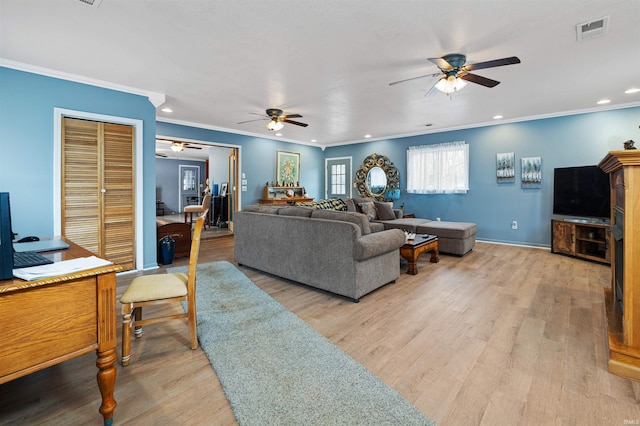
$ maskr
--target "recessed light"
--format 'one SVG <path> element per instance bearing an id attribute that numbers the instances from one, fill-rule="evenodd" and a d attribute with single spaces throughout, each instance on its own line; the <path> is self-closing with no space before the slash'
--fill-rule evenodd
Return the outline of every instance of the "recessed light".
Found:
<path id="1" fill-rule="evenodd" d="M 608 99 L 602 99 L 597 102 L 597 104 L 601 105 L 610 103 L 611 101 Z"/>
<path id="2" fill-rule="evenodd" d="M 501 115 L 496 115 L 492 117 L 494 118 L 492 119 L 500 119 L 504 117 Z"/>
<path id="3" fill-rule="evenodd" d="M 625 94 L 631 94 L 640 92 L 640 89 L 638 88 L 632 88 L 627 90 L 626 89 Z"/>
<path id="4" fill-rule="evenodd" d="M 277 133 L 274 135 L 278 136 L 282 136 L 284 134 L 280 133 Z"/>
<path id="5" fill-rule="evenodd" d="M 166 107 L 164 108 L 162 108 L 161 111 L 168 113 L 170 113 L 174 111 L 170 108 Z"/>
<path id="6" fill-rule="evenodd" d="M 312 139 L 311 142 L 314 143 L 318 141 L 316 139 Z"/>
<path id="7" fill-rule="evenodd" d="M 364 135 L 365 138 L 371 138 L 371 135 L 369 134 Z"/>

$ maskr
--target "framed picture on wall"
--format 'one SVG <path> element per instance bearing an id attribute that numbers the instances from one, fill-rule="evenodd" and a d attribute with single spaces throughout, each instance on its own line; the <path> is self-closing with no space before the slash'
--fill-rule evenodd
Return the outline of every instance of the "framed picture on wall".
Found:
<path id="1" fill-rule="evenodd" d="M 523 188 L 541 188 L 542 172 L 542 166 L 541 157 L 530 157 L 526 158 L 521 158 L 521 183 Z"/>
<path id="2" fill-rule="evenodd" d="M 510 153 L 498 153 L 496 157 L 496 177 L 498 183 L 515 182 L 515 157 L 513 152 Z"/>
<path id="3" fill-rule="evenodd" d="M 300 178 L 300 154 L 298 153 L 283 151 L 277 151 L 276 172 L 276 179 L 279 184 L 283 186 L 294 185 L 298 185 Z"/>
<path id="4" fill-rule="evenodd" d="M 222 182 L 220 185 L 220 190 L 219 195 L 223 197 L 227 195 L 228 187 L 228 182 Z"/>

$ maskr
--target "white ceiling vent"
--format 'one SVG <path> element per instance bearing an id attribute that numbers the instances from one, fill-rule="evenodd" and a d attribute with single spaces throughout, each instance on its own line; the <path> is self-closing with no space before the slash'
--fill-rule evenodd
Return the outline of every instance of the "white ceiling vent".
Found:
<path id="1" fill-rule="evenodd" d="M 609 18 L 610 17 L 607 16 L 591 21 L 583 23 L 576 25 L 577 37 L 577 41 L 587 40 L 605 35 L 608 32 Z"/>
<path id="2" fill-rule="evenodd" d="M 78 0 L 81 2 L 89 5 L 95 7 L 99 7 L 102 2 L 102 0 Z"/>

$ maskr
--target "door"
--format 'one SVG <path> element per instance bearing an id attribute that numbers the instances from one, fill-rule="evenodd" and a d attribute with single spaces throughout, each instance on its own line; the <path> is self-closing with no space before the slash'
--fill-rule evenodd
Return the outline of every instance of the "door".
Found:
<path id="1" fill-rule="evenodd" d="M 238 148 L 233 148 L 228 155 L 228 177 L 229 181 L 228 188 L 228 222 L 229 230 L 233 233 L 233 214 L 237 209 L 237 188 L 238 166 Z"/>
<path id="2" fill-rule="evenodd" d="M 134 143 L 134 127 L 129 125 L 107 123 L 71 118 L 63 118 L 62 129 L 61 206 L 62 234 L 77 244 L 93 252 L 98 256 L 119 264 L 126 269 L 133 269 L 135 265 L 135 205 L 133 153 Z"/>
<path id="3" fill-rule="evenodd" d="M 331 158 L 326 160 L 326 198 L 351 198 L 351 190 L 352 186 L 351 173 L 351 157 L 344 157 L 342 158 Z"/>
<path id="4" fill-rule="evenodd" d="M 200 167 L 198 166 L 179 165 L 179 208 L 180 212 L 183 212 L 185 206 L 192 205 L 197 205 L 201 204 L 199 191 L 200 173 Z"/>

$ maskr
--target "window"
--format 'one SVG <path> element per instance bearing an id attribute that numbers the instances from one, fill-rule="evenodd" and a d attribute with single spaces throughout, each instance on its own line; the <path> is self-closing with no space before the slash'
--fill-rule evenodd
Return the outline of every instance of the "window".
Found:
<path id="1" fill-rule="evenodd" d="M 326 198 L 347 198 L 351 196 L 351 183 L 350 179 L 351 171 L 351 157 L 341 157 L 339 158 L 329 158 L 325 160 L 326 166 Z"/>
<path id="2" fill-rule="evenodd" d="M 410 147 L 407 151 L 407 193 L 428 194 L 465 193 L 469 190 L 469 158 L 468 145 L 464 142 L 453 142 L 439 144 Z"/>

